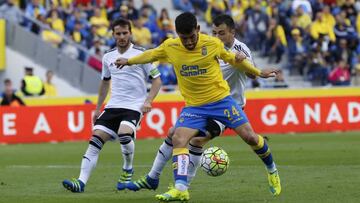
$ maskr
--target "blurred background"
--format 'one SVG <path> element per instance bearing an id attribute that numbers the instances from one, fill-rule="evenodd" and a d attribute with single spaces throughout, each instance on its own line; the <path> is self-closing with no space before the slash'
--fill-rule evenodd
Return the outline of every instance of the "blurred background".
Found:
<path id="1" fill-rule="evenodd" d="M 160 45 L 165 39 L 175 37 L 174 20 L 181 12 L 188 11 L 196 14 L 203 33 L 210 34 L 212 19 L 217 15 L 225 13 L 231 15 L 236 23 L 236 37 L 249 46 L 254 56 L 255 62 L 259 68 L 276 67 L 282 70 L 276 78 L 265 80 L 260 79 L 248 80 L 246 96 L 248 100 L 249 109 L 260 109 L 251 112 L 250 119 L 256 121 L 255 128 L 265 133 L 292 132 L 333 131 L 358 128 L 344 125 L 344 121 L 353 126 L 360 126 L 360 87 L 360 0 L 196 0 L 0 0 L 0 87 L 3 105 L 18 106 L 45 106 L 50 108 L 65 107 L 70 111 L 78 108 L 70 105 L 95 104 L 101 75 L 101 59 L 105 51 L 115 46 L 110 25 L 113 20 L 120 17 L 130 19 L 132 24 L 133 43 L 149 49 Z M 170 127 L 183 106 L 182 99 L 177 89 L 177 81 L 171 64 L 161 63 L 153 63 L 160 69 L 163 86 L 155 104 L 161 111 L 156 111 L 146 116 L 143 129 L 146 135 L 163 136 L 166 131 L 165 126 Z M 85 113 L 86 133 L 82 138 L 87 139 L 91 125 Z M 26 135 L 31 128 L 16 131 Z M 10 103 L 5 100 L 9 95 L 14 99 Z M 50 110 L 53 115 L 64 111 Z M 313 122 L 314 126 L 308 128 L 308 122 Z M 278 119 L 273 118 L 273 112 L 277 113 Z M 2 126 L 7 126 L 11 125 L 3 121 Z M 85 110 L 91 113 L 93 106 Z M 273 128 L 274 121 L 279 128 Z M 40 109 L 31 109 L 33 113 Z M 54 131 L 56 135 L 64 134 Z M 37 121 L 34 115 L 33 124 Z M 1 111 L 17 111 L 14 109 Z M 259 99 L 267 100 L 261 103 Z M 162 122 L 166 123 L 159 127 Z"/>
<path id="2" fill-rule="evenodd" d="M 95 108 L 101 73 L 101 59 L 105 51 L 115 46 L 109 26 L 114 19 L 121 17 L 130 19 L 132 23 L 133 43 L 146 48 L 153 48 L 168 38 L 175 37 L 174 20 L 182 11 L 195 13 L 203 33 L 211 34 L 212 19 L 217 15 L 225 13 L 231 15 L 236 23 L 236 37 L 248 45 L 259 68 L 276 67 L 282 70 L 276 78 L 265 80 L 248 80 L 246 94 L 247 102 L 245 111 L 255 131 L 267 137 L 280 171 L 284 190 L 279 198 L 273 198 L 268 193 L 262 165 L 245 144 L 228 129 L 224 134 L 229 137 L 215 139 L 210 145 L 222 146 L 230 155 L 231 165 L 226 175 L 213 179 L 200 172 L 199 177 L 192 185 L 192 199 L 198 202 L 359 202 L 360 166 L 360 108 L 360 0 L 39 0 L 0 0 L 0 172 L 0 202 L 152 202 L 155 193 L 119 193 L 114 187 L 121 168 L 120 153 L 118 143 L 108 144 L 101 156 L 101 161 L 85 194 L 79 196 L 68 194 L 61 185 L 60 181 L 77 173 L 81 156 L 85 149 L 92 131 L 92 115 Z M 147 172 L 162 140 L 153 138 L 164 138 L 168 130 L 175 122 L 184 104 L 183 99 L 178 91 L 176 78 L 171 64 L 154 63 L 159 68 L 164 85 L 153 103 L 153 110 L 144 116 L 137 133 L 135 166 L 136 178 Z M 169 166 L 162 180 L 159 191 L 165 190 L 171 178 Z"/>
<path id="3" fill-rule="evenodd" d="M 360 29 L 360 1 L 350 0 L 266 0 L 127 0 L 1 0 L 0 17 L 7 22 L 1 30 L 5 30 L 6 48 L 2 48 L 2 58 L 0 78 L 3 82 L 7 78 L 13 82 L 14 89 L 20 90 L 25 67 L 33 68 L 33 74 L 46 83 L 48 70 L 53 72 L 50 81 L 57 89 L 56 96 L 76 96 L 96 93 L 101 71 L 101 58 L 104 52 L 115 46 L 109 26 L 112 20 L 121 17 L 132 20 L 133 29 L 133 43 L 146 48 L 155 47 L 167 38 L 176 36 L 174 29 L 174 18 L 183 11 L 194 12 L 198 18 L 202 32 L 211 34 L 211 23 L 214 16 L 224 13 L 231 15 L 236 22 L 237 38 L 247 44 L 253 52 L 256 64 L 260 67 L 277 67 L 282 69 L 282 74 L 273 80 L 253 80 L 248 83 L 248 88 L 291 88 L 345 86 L 358 86 L 360 82 L 360 47 L 359 43 Z M 162 90 L 166 92 L 176 90 L 176 79 L 170 64 L 156 64 L 160 69 L 164 86 Z M 45 91 L 42 95 L 50 95 Z"/>

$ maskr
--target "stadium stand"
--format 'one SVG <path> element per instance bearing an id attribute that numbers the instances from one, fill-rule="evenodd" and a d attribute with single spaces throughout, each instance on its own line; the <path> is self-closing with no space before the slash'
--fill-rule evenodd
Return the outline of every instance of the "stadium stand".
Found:
<path id="1" fill-rule="evenodd" d="M 357 72 L 355 67 L 359 64 L 360 47 L 359 42 L 360 18 L 360 1 L 350 0 L 339 1 L 331 0 L 297 0 L 293 1 L 267 0 L 175 0 L 169 1 L 155 0 L 151 1 L 145 0 L 72 0 L 68 1 L 58 0 L 5 0 L 0 7 L 0 16 L 8 21 L 7 44 L 51 70 L 86 92 L 95 93 L 94 88 L 86 86 L 86 74 L 96 77 L 101 69 L 101 57 L 104 51 L 114 46 L 114 41 L 108 26 L 112 20 L 119 17 L 132 19 L 134 27 L 134 43 L 150 48 L 159 45 L 164 39 L 175 36 L 173 20 L 181 11 L 190 11 L 197 14 L 203 32 L 210 34 L 211 19 L 222 12 L 232 15 L 236 22 L 238 38 L 246 43 L 254 52 L 255 60 L 260 67 L 276 66 L 283 68 L 284 78 L 289 87 L 327 86 L 350 85 Z M 274 81 L 267 82 L 259 81 L 259 86 L 265 88 L 273 86 Z M 340 82 L 333 82 L 332 74 L 334 70 Z M 170 77 L 168 85 L 174 85 L 174 81 Z M 341 71 L 335 71 L 338 66 L 342 67 Z M 164 74 L 173 77 L 171 73 L 164 72 Z M 168 71 L 167 67 L 161 70 Z"/>

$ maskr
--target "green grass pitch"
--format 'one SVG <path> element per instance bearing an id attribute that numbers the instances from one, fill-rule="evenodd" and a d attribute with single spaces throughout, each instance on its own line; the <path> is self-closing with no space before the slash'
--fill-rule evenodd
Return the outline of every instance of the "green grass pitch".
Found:
<path id="1" fill-rule="evenodd" d="M 237 137 L 222 137 L 212 141 L 208 146 L 218 146 L 223 148 L 228 152 L 230 159 L 230 168 L 223 176 L 215 177 L 208 176 L 200 169 L 191 187 L 190 194 L 192 203 L 267 202 L 360 202 L 360 132 L 339 133 L 302 134 L 290 135 L 270 135 L 269 143 L 280 172 L 283 190 L 279 197 L 272 197 L 268 190 L 265 168 L 261 162 L 244 142 Z M 169 183 L 172 182 L 172 171 L 168 164 L 160 180 L 160 185 L 157 191 L 142 191 L 138 192 L 124 191 L 116 192 L 116 183 L 120 173 L 122 162 L 119 143 L 109 143 L 105 145 L 99 159 L 98 164 L 89 181 L 84 193 L 77 194 L 66 191 L 61 184 L 64 178 L 78 177 L 81 158 L 87 147 L 87 142 L 77 142 L 73 143 L 43 144 L 9 145 L 0 146 L 0 201 L 5 203 L 20 202 L 40 203 L 63 202 L 87 203 L 94 202 L 138 203 L 157 202 L 154 198 L 155 194 L 165 192 Z M 155 140 L 137 140 L 135 158 L 135 179 L 148 172 L 162 139 Z"/>

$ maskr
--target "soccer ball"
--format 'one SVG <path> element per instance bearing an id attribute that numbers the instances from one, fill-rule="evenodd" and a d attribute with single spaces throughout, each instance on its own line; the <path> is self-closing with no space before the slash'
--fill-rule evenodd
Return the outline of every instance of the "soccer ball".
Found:
<path id="1" fill-rule="evenodd" d="M 201 167 L 208 175 L 213 176 L 219 176 L 223 174 L 227 171 L 229 165 L 229 161 L 230 161 L 227 153 L 222 149 L 218 147 L 210 147 L 203 152 L 201 159 Z"/>

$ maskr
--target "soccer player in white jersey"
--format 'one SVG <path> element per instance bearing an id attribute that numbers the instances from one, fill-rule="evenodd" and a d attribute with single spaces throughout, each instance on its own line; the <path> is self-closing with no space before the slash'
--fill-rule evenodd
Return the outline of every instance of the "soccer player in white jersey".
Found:
<path id="1" fill-rule="evenodd" d="M 130 43 L 131 37 L 131 26 L 129 21 L 124 19 L 118 19 L 113 22 L 112 26 L 113 36 L 116 41 L 116 47 L 106 52 L 103 57 L 102 62 L 103 66 L 102 71 L 102 80 L 100 85 L 97 105 L 93 120 L 94 121 L 93 134 L 90 140 L 88 148 L 83 157 L 82 161 L 80 174 L 78 179 L 68 180 L 64 180 L 62 183 L 65 188 L 73 192 L 83 192 L 92 171 L 95 167 L 98 159 L 99 153 L 105 143 L 110 140 L 119 139 L 123 158 L 123 171 L 117 185 L 118 190 L 125 189 L 126 183 L 130 181 L 133 174 L 133 169 L 134 143 L 136 128 L 141 120 L 142 114 L 150 111 L 152 102 L 159 91 L 161 86 L 160 74 L 156 67 L 150 64 L 136 65 L 119 70 L 114 63 L 118 57 L 132 57 L 141 53 L 145 50 Z M 110 84 L 110 78 L 112 82 L 111 89 L 111 96 L 102 113 L 101 109 L 109 90 Z M 152 77 L 152 85 L 148 94 L 146 84 L 149 77 Z"/>
<path id="2" fill-rule="evenodd" d="M 160 147 L 150 172 L 145 176 L 136 181 L 130 182 L 127 186 L 128 189 L 135 191 L 142 189 L 150 189 L 154 190 L 158 187 L 160 175 L 165 165 L 172 155 L 172 147 L 173 149 L 172 141 L 173 129 L 170 129 L 167 137 Z M 235 25 L 233 19 L 228 15 L 218 15 L 213 21 L 213 25 L 212 29 L 213 35 L 220 39 L 224 44 L 226 48 L 234 52 L 239 52 L 254 65 L 253 58 L 249 49 L 246 45 L 235 38 Z M 188 147 L 189 149 L 190 162 L 188 170 L 188 183 L 189 185 L 196 173 L 196 171 L 200 164 L 201 155 L 203 151 L 203 146 L 210 140 L 220 135 L 224 131 L 225 127 L 223 124 L 215 120 L 208 120 L 206 130 L 208 131 L 206 136 L 199 136 L 192 138 Z M 223 77 L 229 84 L 231 96 L 236 100 L 239 105 L 244 108 L 246 101 L 244 94 L 245 90 L 247 77 L 254 78 L 255 76 L 231 67 L 231 65 L 221 60 L 220 61 L 220 67 L 222 71 Z"/>

